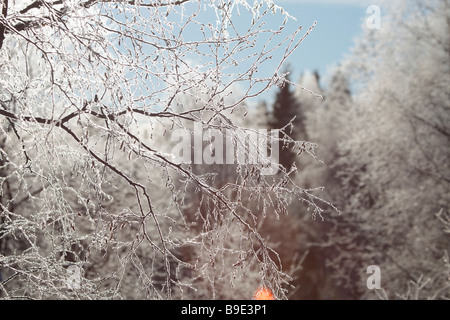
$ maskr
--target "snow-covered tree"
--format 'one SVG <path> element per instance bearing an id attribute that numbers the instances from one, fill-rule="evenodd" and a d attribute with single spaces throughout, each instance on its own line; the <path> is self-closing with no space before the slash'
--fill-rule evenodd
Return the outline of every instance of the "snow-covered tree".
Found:
<path id="1" fill-rule="evenodd" d="M 334 196 L 340 193 L 339 187 L 332 177 L 336 174 L 333 170 L 337 155 L 337 144 L 341 137 L 345 137 L 342 124 L 338 123 L 336 114 L 350 105 L 350 95 L 345 76 L 338 70 L 331 78 L 327 89 L 322 88 L 319 82 L 319 73 L 306 71 L 302 74 L 297 83 L 294 98 L 301 109 L 297 116 L 301 116 L 305 135 L 317 150 L 318 161 L 312 158 L 303 157 L 297 160 L 297 166 L 300 173 L 296 179 L 301 186 L 325 186 L 323 197 L 336 201 Z M 331 270 L 326 268 L 326 263 L 329 256 L 329 247 L 322 244 L 327 237 L 331 224 L 329 216 L 312 219 L 306 215 L 307 207 L 299 203 L 294 203 L 291 210 L 295 212 L 296 219 L 295 223 L 302 236 L 300 249 L 299 251 L 303 252 L 301 269 L 296 274 L 296 281 L 299 285 L 294 297 L 300 299 L 327 299 L 342 298 L 344 293 L 335 283 L 332 276 Z"/>
<path id="2" fill-rule="evenodd" d="M 450 156 L 450 133 L 448 125 L 450 118 L 450 37 L 450 3 L 445 0 L 389 3 L 384 10 L 381 29 L 366 30 L 358 41 L 351 56 L 342 67 L 356 91 L 353 106 L 333 115 L 344 134 L 338 142 L 339 157 L 335 167 L 340 179 L 340 197 L 337 201 L 344 213 L 337 221 L 335 234 L 330 240 L 336 250 L 336 258 L 329 264 L 335 267 L 335 275 L 354 289 L 354 297 L 376 297 L 375 293 L 384 298 L 444 299 L 450 296 L 448 252 L 450 241 L 446 224 L 449 215 L 450 173 L 448 160 Z M 366 286 L 368 265 L 379 265 L 382 277 L 381 286 L 384 291 L 370 291 Z"/>
<path id="3" fill-rule="evenodd" d="M 277 253 L 259 231 L 258 227 L 267 215 L 286 216 L 290 198 L 306 202 L 317 215 L 327 204 L 316 193 L 300 187 L 285 172 L 278 176 L 263 174 L 270 162 L 240 163 L 235 167 L 234 180 L 223 184 L 213 183 L 218 171 L 196 171 L 192 164 L 178 161 L 171 153 L 171 133 L 181 128 L 191 135 L 196 123 L 202 126 L 205 141 L 211 141 L 212 133 L 225 130 L 234 139 L 251 130 L 243 127 L 232 117 L 247 101 L 275 85 L 281 85 L 286 81 L 280 70 L 287 57 L 301 42 L 301 28 L 285 36 L 282 26 L 275 30 L 265 28 L 264 21 L 270 14 L 289 20 L 289 15 L 270 0 L 240 1 L 208 0 L 91 1 L 11 1 L 3 0 L 0 21 L 0 114 L 2 122 L 0 173 L 1 193 L 0 266 L 3 277 L 0 294 L 7 298 L 155 298 L 160 299 L 202 297 L 222 297 L 224 282 L 231 286 L 251 272 L 248 283 L 270 287 L 277 298 L 286 298 L 288 277 L 282 268 Z M 257 75 L 258 67 L 272 59 L 272 51 L 282 46 L 286 49 L 270 75 Z M 185 215 L 187 206 L 191 205 L 191 190 L 202 195 L 197 209 L 207 206 L 195 222 Z M 239 298 L 254 294 L 241 288 Z M 254 147 L 249 143 L 245 148 L 247 154 Z M 231 288 L 226 298 L 234 297 Z M 306 148 L 299 142 L 297 150 Z"/>

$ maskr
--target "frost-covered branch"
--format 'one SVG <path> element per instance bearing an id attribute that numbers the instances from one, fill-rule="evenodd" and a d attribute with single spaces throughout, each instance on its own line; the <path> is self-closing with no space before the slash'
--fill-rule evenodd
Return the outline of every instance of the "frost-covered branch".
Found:
<path id="1" fill-rule="evenodd" d="M 281 66 L 313 28 L 302 35 L 300 26 L 294 33 L 285 35 L 282 26 L 274 30 L 267 28 L 264 21 L 281 10 L 270 1 L 254 1 L 253 6 L 241 1 L 57 1 L 15 1 L 1 19 L 5 37 L 0 52 L 0 115 L 2 133 L 0 171 L 1 194 L 0 271 L 8 281 L 2 283 L 6 297 L 53 298 L 146 298 L 150 299 L 251 297 L 259 284 L 270 287 L 277 298 L 285 298 L 290 279 L 276 250 L 260 231 L 267 217 L 284 218 L 288 212 L 292 201 L 304 202 L 321 216 L 325 207 L 335 208 L 318 195 L 319 189 L 298 187 L 290 172 L 283 170 L 267 176 L 267 167 L 282 168 L 266 156 L 275 150 L 271 144 L 261 146 L 259 142 L 285 140 L 267 136 L 267 132 L 243 125 L 252 111 L 250 99 L 284 81 Z M 264 151 L 263 161 L 250 157 L 239 163 L 237 151 L 226 156 L 236 161 L 226 164 L 220 161 L 209 163 L 209 159 L 217 159 L 221 136 L 223 145 L 230 140 L 245 155 Z M 178 161 L 173 152 L 175 131 L 185 140 L 184 151 L 200 155 L 204 161 Z M 271 74 L 259 75 L 261 66 L 273 63 L 275 51 L 282 52 Z M 296 151 L 314 155 L 313 144 L 296 142 Z M 282 12 L 281 20 L 289 16 Z"/>

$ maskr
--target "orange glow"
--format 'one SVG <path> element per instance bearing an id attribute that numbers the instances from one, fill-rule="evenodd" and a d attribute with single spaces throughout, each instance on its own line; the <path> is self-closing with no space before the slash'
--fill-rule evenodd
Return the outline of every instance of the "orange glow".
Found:
<path id="1" fill-rule="evenodd" d="M 260 287 L 255 293 L 253 297 L 254 300 L 276 300 L 276 299 L 272 292 L 269 288 L 264 287 Z"/>

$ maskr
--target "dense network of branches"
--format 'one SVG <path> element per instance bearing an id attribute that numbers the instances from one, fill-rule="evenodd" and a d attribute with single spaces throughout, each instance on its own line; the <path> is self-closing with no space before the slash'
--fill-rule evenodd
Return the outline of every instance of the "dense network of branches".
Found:
<path id="1" fill-rule="evenodd" d="M 282 167 L 273 175 L 261 174 L 267 163 L 243 163 L 218 167 L 198 166 L 177 161 L 171 156 L 171 131 L 182 128 L 193 135 L 194 124 L 200 124 L 205 132 L 211 129 L 225 131 L 234 139 L 243 131 L 258 132 L 238 124 L 248 111 L 247 101 L 274 86 L 283 84 L 285 76 L 280 70 L 283 63 L 314 26 L 302 34 L 300 26 L 293 34 L 284 35 L 282 26 L 275 30 L 267 29 L 264 22 L 270 14 L 287 20 L 290 16 L 269 0 L 259 1 L 192 0 L 104 1 L 95 0 L 17 1 L 3 0 L 0 21 L 0 117 L 1 121 L 0 160 L 0 266 L 3 279 L 0 289 L 2 296 L 8 298 L 149 298 L 156 299 L 187 298 L 250 298 L 258 284 L 270 287 L 277 298 L 285 298 L 290 279 L 276 252 L 258 230 L 265 216 L 284 217 L 290 201 L 301 201 L 318 216 L 328 204 L 317 196 L 317 189 L 302 189 Z M 292 141 L 295 149 L 314 156 L 314 145 Z M 271 75 L 258 75 L 258 69 L 267 62 L 274 66 Z M 274 51 L 282 52 L 280 61 L 272 61 Z M 206 133 L 204 142 L 212 141 Z M 244 150 L 251 150 L 251 140 Z"/>

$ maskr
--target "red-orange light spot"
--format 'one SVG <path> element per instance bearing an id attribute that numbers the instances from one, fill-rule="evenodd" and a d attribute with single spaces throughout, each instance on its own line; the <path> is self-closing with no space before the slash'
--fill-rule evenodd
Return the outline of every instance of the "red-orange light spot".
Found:
<path id="1" fill-rule="evenodd" d="M 276 300 L 275 296 L 274 295 L 270 289 L 265 287 L 260 287 L 255 293 L 253 297 L 254 300 Z"/>

